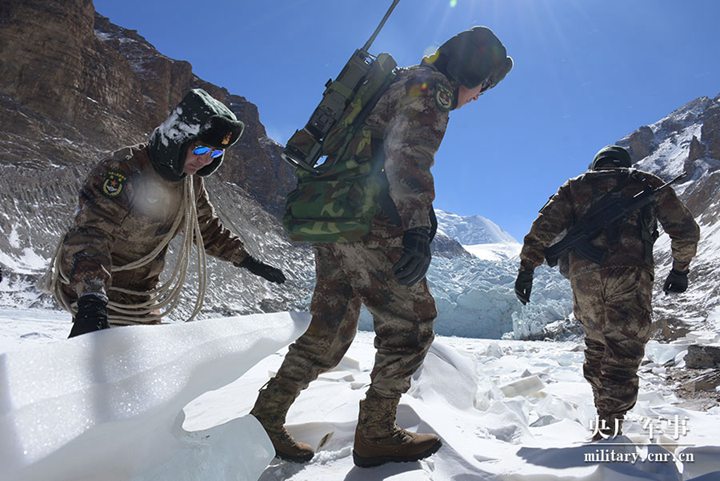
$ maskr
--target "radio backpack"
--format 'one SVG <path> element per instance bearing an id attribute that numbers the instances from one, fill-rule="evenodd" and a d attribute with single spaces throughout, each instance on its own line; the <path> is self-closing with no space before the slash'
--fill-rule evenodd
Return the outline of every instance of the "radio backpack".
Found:
<path id="1" fill-rule="evenodd" d="M 386 187 L 387 182 L 384 176 L 380 133 L 373 132 L 365 126 L 365 120 L 395 77 L 397 64 L 389 54 L 370 55 L 367 50 L 397 3 L 395 0 L 378 27 L 363 47 L 355 52 L 336 79 L 328 82 L 322 100 L 303 129 L 295 132 L 288 142 L 282 157 L 296 169 L 298 185 L 287 197 L 284 225 L 291 240 L 317 243 L 328 242 L 357 242 L 369 232 L 372 220 L 379 210 L 378 196 Z"/>
<path id="2" fill-rule="evenodd" d="M 322 154 L 328 157 L 325 163 L 315 167 L 314 171 L 297 169 L 298 185 L 287 197 L 284 225 L 290 238 L 296 241 L 319 242 L 352 242 L 360 240 L 369 230 L 372 219 L 379 210 L 379 195 L 386 187 L 387 182 L 382 171 L 384 161 L 379 133 L 373 132 L 363 124 L 368 115 L 395 76 L 395 63 L 390 55 L 380 54 L 363 85 L 352 99 L 346 111 L 327 136 L 323 144 Z"/>

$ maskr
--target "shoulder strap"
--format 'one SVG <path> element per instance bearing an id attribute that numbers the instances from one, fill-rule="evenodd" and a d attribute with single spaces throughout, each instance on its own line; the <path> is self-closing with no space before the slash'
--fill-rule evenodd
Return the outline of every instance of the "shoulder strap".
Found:
<path id="1" fill-rule="evenodd" d="M 397 74 L 394 68 L 388 72 L 380 85 L 370 99 L 350 122 L 343 135 L 342 145 L 334 156 L 336 161 L 343 159 L 347 152 L 350 142 L 363 126 L 368 117 L 382 96 L 387 90 L 389 86 L 395 79 Z M 393 59 L 392 64 L 395 64 Z"/>

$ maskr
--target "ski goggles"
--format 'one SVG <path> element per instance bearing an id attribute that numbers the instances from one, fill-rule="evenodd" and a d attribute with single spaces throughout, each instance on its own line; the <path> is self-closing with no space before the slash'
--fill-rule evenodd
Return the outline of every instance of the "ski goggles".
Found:
<path id="1" fill-rule="evenodd" d="M 204 146 L 200 145 L 195 147 L 192 151 L 194 155 L 201 156 L 205 155 L 209 152 L 211 152 L 211 158 L 216 159 L 224 154 L 224 149 L 213 149 L 212 147 Z"/>

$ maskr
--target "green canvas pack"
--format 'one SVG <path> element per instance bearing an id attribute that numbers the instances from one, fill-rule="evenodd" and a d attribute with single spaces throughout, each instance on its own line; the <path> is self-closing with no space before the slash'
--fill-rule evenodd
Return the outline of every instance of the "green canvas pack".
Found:
<path id="1" fill-rule="evenodd" d="M 380 54 L 374 61 L 365 78 L 350 99 L 341 117 L 328 134 L 322 145 L 322 152 L 326 159 L 326 163 L 316 167 L 314 172 L 296 168 L 298 186 L 287 196 L 284 226 L 291 240 L 315 243 L 356 242 L 368 234 L 373 217 L 380 211 L 379 196 L 388 186 L 383 172 L 382 139 L 380 133 L 372 132 L 364 123 L 370 112 L 396 75 L 394 58 L 387 54 Z"/>

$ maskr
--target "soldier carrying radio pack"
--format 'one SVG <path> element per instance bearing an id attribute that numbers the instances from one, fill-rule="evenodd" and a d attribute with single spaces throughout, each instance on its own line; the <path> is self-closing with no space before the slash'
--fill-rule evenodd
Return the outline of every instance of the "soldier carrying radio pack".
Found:
<path id="1" fill-rule="evenodd" d="M 502 80 L 513 65 L 502 44 L 488 27 L 476 27 L 454 36 L 418 66 L 394 70 L 394 61 L 386 53 L 373 58 L 361 73 L 354 72 L 355 60 L 367 55 L 366 48 L 358 50 L 335 82 L 329 83 L 324 98 L 304 130 L 296 132 L 287 145 L 284 156 L 298 168 L 298 187 L 288 197 L 285 225 L 292 240 L 314 242 L 317 279 L 311 306 L 312 320 L 307 331 L 292 345 L 279 371 L 260 392 L 251 413 L 263 424 L 280 458 L 305 463 L 315 455 L 310 445 L 294 440 L 284 428 L 286 413 L 296 398 L 319 374 L 337 366 L 355 337 L 361 305 L 365 304 L 374 317 L 376 355 L 370 386 L 360 408 L 353 453 L 355 465 L 366 467 L 390 462 L 415 461 L 431 455 L 442 446 L 437 435 L 408 432 L 394 424 L 400 396 L 409 389 L 411 375 L 420 367 L 432 341 L 436 307 L 424 277 L 430 263 L 430 245 L 436 226 L 433 210 L 434 186 L 430 170 L 447 125 L 449 112 L 470 102 Z M 353 76 L 349 90 L 336 84 Z M 323 164 L 316 161 L 323 155 L 328 156 Z"/>

